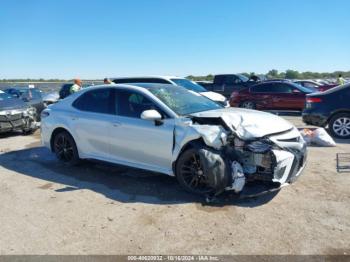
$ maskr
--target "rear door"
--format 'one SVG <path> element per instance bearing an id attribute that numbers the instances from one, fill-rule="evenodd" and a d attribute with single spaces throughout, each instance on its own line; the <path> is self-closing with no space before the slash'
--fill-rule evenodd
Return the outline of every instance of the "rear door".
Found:
<path id="1" fill-rule="evenodd" d="M 250 90 L 250 97 L 247 97 L 246 100 L 250 100 L 251 99 L 255 104 L 257 109 L 273 109 L 273 105 L 274 93 L 272 92 L 273 88 L 273 83 L 267 83 L 265 84 L 259 84 L 251 87 Z"/>
<path id="2" fill-rule="evenodd" d="M 80 96 L 78 99 L 74 101 L 73 106 L 76 109 L 69 114 L 69 121 L 71 125 L 71 129 L 74 133 L 79 151 L 84 153 L 88 157 L 105 160 L 109 160 L 109 148 L 108 131 L 111 127 L 111 122 L 114 117 L 113 99 L 114 89 L 112 88 L 103 88 L 99 89 L 95 89 L 87 92 Z"/>

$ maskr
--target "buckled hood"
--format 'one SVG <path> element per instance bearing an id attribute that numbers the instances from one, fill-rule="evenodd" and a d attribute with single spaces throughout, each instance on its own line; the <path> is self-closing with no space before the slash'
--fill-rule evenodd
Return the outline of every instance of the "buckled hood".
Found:
<path id="1" fill-rule="evenodd" d="M 280 117 L 269 113 L 253 110 L 237 108 L 226 108 L 224 109 L 214 110 L 201 112 L 192 114 L 190 115 L 199 118 L 221 118 L 227 126 L 233 132 L 237 134 L 240 138 L 245 139 L 251 139 L 260 138 L 265 136 L 282 132 L 289 130 L 294 128 L 292 124 Z"/>

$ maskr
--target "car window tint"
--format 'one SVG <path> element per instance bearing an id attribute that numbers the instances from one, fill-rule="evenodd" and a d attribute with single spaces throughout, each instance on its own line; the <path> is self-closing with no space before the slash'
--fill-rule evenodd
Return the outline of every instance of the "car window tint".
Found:
<path id="1" fill-rule="evenodd" d="M 165 113 L 161 110 L 149 99 L 143 95 L 139 93 L 131 91 L 121 90 L 116 90 L 115 97 L 116 95 L 115 102 L 116 114 L 122 116 L 136 118 L 141 118 L 142 111 L 148 110 L 152 110 L 152 109 L 156 110 L 164 117 L 166 117 Z"/>
<path id="2" fill-rule="evenodd" d="M 262 85 L 257 85 L 250 88 L 250 91 L 254 93 L 261 93 L 270 92 L 272 84 L 260 84 Z"/>
<path id="3" fill-rule="evenodd" d="M 238 77 L 231 75 L 227 75 L 229 76 L 226 76 L 224 80 L 224 84 L 229 85 L 237 84 L 237 83 L 241 82 L 241 80 L 237 78 Z"/>
<path id="4" fill-rule="evenodd" d="M 277 93 L 292 93 L 292 90 L 295 89 L 296 89 L 289 85 L 284 83 L 277 83 L 273 85 L 272 92 Z"/>
<path id="5" fill-rule="evenodd" d="M 225 76 L 221 75 L 216 75 L 218 76 L 215 76 L 214 80 L 214 84 L 221 85 L 224 83 Z"/>
<path id="6" fill-rule="evenodd" d="M 112 93 L 112 89 L 108 88 L 106 89 L 98 89 L 87 92 L 80 96 L 73 104 L 73 106 L 80 110 L 85 111 L 97 113 L 111 114 L 115 114 L 112 105 L 113 100 Z"/>

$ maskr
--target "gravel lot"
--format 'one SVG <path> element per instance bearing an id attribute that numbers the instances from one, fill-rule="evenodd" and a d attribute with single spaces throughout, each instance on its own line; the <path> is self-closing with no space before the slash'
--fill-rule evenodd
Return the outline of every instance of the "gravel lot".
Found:
<path id="1" fill-rule="evenodd" d="M 350 252 L 350 173 L 336 173 L 336 153 L 350 153 L 350 141 L 339 141 L 336 148 L 309 147 L 308 167 L 297 182 L 278 191 L 254 198 L 242 199 L 229 195 L 223 196 L 219 204 L 210 206 L 202 204 L 203 200 L 183 192 L 173 178 L 124 167 L 112 167 L 100 164 L 86 163 L 74 168 L 68 168 L 57 162 L 53 154 L 40 146 L 40 133 L 29 136 L 15 135 L 2 135 L 0 141 L 0 254 L 201 254 L 342 254 Z M 304 127 L 299 117 L 289 115 L 287 118 L 299 127 Z"/>

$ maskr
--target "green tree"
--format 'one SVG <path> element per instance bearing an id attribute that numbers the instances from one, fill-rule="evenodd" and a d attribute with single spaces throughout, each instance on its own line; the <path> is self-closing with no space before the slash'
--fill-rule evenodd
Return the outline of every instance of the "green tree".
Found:
<path id="1" fill-rule="evenodd" d="M 267 73 L 267 76 L 270 78 L 278 78 L 279 76 L 278 70 L 274 69 L 273 69 L 271 70 Z"/>
<path id="2" fill-rule="evenodd" d="M 286 70 L 285 74 L 285 78 L 288 79 L 296 79 L 300 78 L 300 75 L 298 71 L 292 70 L 288 69 L 290 70 Z"/>

